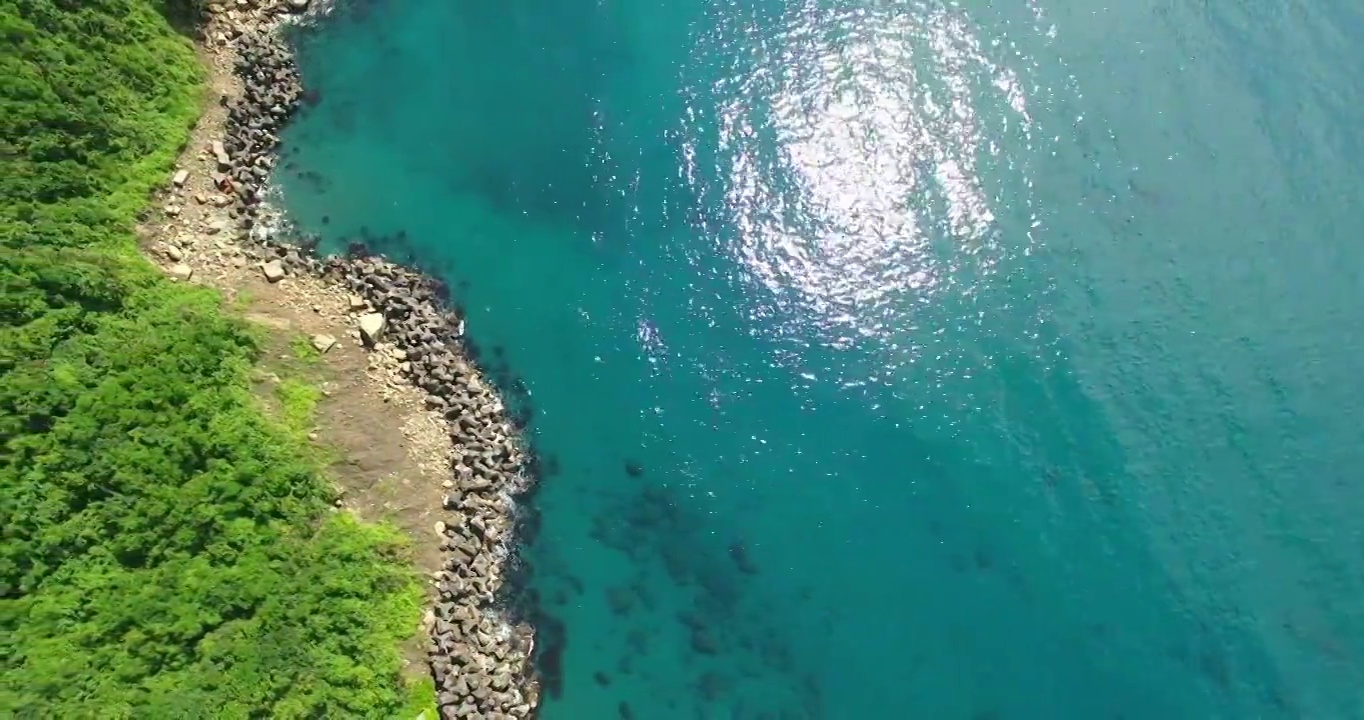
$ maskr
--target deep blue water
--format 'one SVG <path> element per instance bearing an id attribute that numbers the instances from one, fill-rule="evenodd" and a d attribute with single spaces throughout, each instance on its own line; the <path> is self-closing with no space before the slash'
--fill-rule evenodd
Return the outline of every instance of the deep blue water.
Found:
<path id="1" fill-rule="evenodd" d="M 753 0 L 344 0 L 328 21 L 298 37 L 305 80 L 320 99 L 288 132 L 280 183 L 294 218 L 336 250 L 354 236 L 449 280 L 488 368 L 529 392 L 544 477 L 536 498 L 543 528 L 524 553 L 543 610 L 542 643 L 562 648 L 562 673 L 543 709 L 547 720 L 714 718 L 1364 718 L 1364 149 L 1364 6 L 1344 0 L 1027 1 Z"/>

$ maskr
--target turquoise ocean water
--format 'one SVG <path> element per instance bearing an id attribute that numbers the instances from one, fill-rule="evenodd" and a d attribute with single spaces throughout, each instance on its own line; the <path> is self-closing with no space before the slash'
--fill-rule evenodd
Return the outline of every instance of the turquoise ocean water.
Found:
<path id="1" fill-rule="evenodd" d="M 334 251 L 356 238 L 447 279 L 483 358 L 507 389 L 529 399 L 531 432 L 540 453 L 539 528 L 522 552 L 540 625 L 548 720 L 758 718 L 1364 718 L 1364 5 L 1344 0 L 1128 0 L 923 0 L 342 0 L 331 17 L 297 37 L 312 104 L 288 132 L 279 181 L 293 217 Z"/>

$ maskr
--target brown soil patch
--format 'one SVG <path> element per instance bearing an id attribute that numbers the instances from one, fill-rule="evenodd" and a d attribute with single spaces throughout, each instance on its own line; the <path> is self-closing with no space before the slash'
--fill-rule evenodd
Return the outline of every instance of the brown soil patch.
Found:
<path id="1" fill-rule="evenodd" d="M 309 437 L 329 460 L 328 471 L 342 495 L 342 506 L 367 520 L 391 522 L 413 537 L 413 560 L 419 569 L 428 574 L 439 570 L 441 560 L 434 525 L 442 516 L 443 483 L 449 479 L 448 442 L 441 417 L 414 406 L 414 398 L 404 398 L 404 388 L 386 384 L 372 354 L 346 335 L 348 318 L 328 317 L 310 310 L 302 311 L 286 301 L 290 292 L 247 277 L 241 280 L 257 290 L 250 293 L 244 316 L 252 323 L 269 329 L 265 355 L 258 368 L 265 374 L 304 382 L 323 390 Z M 314 354 L 310 338 L 323 333 L 338 338 L 337 344 L 324 354 Z M 263 399 L 271 396 L 273 383 L 259 391 Z M 298 347 L 308 350 L 300 359 Z"/>

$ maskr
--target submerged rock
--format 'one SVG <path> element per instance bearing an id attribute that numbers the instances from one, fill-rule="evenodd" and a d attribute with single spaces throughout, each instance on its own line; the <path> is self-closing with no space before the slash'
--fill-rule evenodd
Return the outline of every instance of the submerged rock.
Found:
<path id="1" fill-rule="evenodd" d="M 748 554 L 746 546 L 741 542 L 735 542 L 730 545 L 728 549 L 729 554 L 736 566 L 742 573 L 750 575 L 757 574 L 758 570 L 757 566 L 751 559 Z"/>

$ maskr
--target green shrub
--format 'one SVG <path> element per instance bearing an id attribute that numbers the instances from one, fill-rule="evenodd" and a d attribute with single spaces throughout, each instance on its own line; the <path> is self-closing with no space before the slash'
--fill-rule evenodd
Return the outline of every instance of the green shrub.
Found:
<path id="1" fill-rule="evenodd" d="M 331 492 L 297 431 L 316 399 L 299 388 L 285 388 L 290 415 L 278 423 L 266 418 L 248 387 L 259 348 L 249 331 L 207 290 L 171 284 L 135 253 L 134 220 L 152 188 L 165 178 L 199 108 L 202 73 L 189 42 L 176 34 L 149 0 L 0 0 L 0 289 L 0 631 L 7 638 L 0 683 L 0 714 L 23 717 L 390 717 L 412 701 L 400 677 L 399 644 L 413 634 L 423 595 L 406 563 L 400 536 L 330 510 Z"/>

